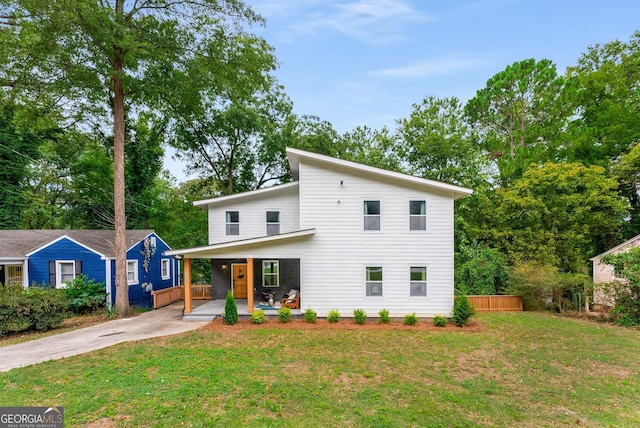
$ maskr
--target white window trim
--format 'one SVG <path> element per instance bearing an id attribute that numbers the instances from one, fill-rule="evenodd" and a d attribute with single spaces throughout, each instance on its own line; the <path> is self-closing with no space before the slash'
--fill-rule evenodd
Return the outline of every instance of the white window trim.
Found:
<path id="1" fill-rule="evenodd" d="M 420 263 L 413 263 L 409 265 L 408 272 L 409 276 L 408 281 L 408 296 L 412 299 L 426 299 L 429 295 L 428 282 L 429 284 L 429 268 L 426 264 L 418 262 Z M 413 282 L 411 279 L 411 267 L 420 268 L 424 268 L 425 270 L 426 280 L 424 281 L 425 285 L 425 295 L 411 295 L 411 282 Z M 417 282 L 424 282 L 422 281 L 414 281 Z"/>
<path id="2" fill-rule="evenodd" d="M 363 266 L 363 277 L 364 283 L 363 292 L 365 299 L 379 299 L 384 298 L 385 292 L 385 288 L 384 284 L 385 280 L 385 268 L 384 264 L 378 263 L 371 263 Z M 382 270 L 382 281 L 367 281 L 367 267 L 380 267 Z M 367 282 L 380 282 L 382 289 L 382 294 L 379 296 L 367 295 Z"/>
<path id="3" fill-rule="evenodd" d="M 281 233 L 281 214 L 280 210 L 272 209 L 267 209 L 269 210 L 265 210 L 265 223 L 266 235 L 269 236 L 269 225 L 277 225 L 278 227 L 278 231 L 277 235 Z M 269 222 L 267 218 L 267 213 L 269 213 L 270 212 L 274 212 L 278 213 L 278 222 Z"/>
<path id="4" fill-rule="evenodd" d="M 224 211 L 225 229 L 225 236 L 240 236 L 240 210 L 238 209 L 227 209 Z M 231 222 L 227 221 L 227 213 L 229 213 L 230 212 L 237 212 L 238 216 L 238 221 L 236 222 Z M 237 225 L 238 227 L 238 234 L 229 234 L 228 231 L 228 226 L 231 225 Z"/>
<path id="5" fill-rule="evenodd" d="M 73 268 L 73 276 L 75 279 L 75 260 L 56 260 L 55 262 L 56 274 L 56 288 L 67 288 L 67 286 L 62 280 L 61 264 L 72 264 Z"/>
<path id="6" fill-rule="evenodd" d="M 366 233 L 379 233 L 383 231 L 383 212 L 384 212 L 383 208 L 384 206 L 382 198 L 378 197 L 374 197 L 370 198 L 362 198 L 360 206 L 361 224 L 361 230 Z M 375 201 L 379 202 L 380 206 L 380 212 L 379 216 L 380 220 L 380 227 L 378 230 L 370 229 L 365 229 L 365 219 L 366 215 L 364 213 L 364 203 L 368 201 Z"/>
<path id="7" fill-rule="evenodd" d="M 171 275 L 170 263 L 170 259 L 166 258 L 162 258 L 164 259 L 161 259 L 161 266 L 160 264 L 161 272 L 161 276 L 162 280 L 165 280 L 170 279 Z M 164 274 L 165 270 L 164 268 L 166 264 L 166 275 Z"/>
<path id="8" fill-rule="evenodd" d="M 138 270 L 139 264 L 138 265 L 138 260 L 135 260 L 127 259 L 126 264 L 126 273 L 128 285 L 135 285 L 139 284 Z M 130 281 L 129 280 L 129 274 L 128 276 L 129 269 L 129 265 L 130 263 L 134 263 L 134 276 L 135 276 L 134 280 Z"/>
<path id="9" fill-rule="evenodd" d="M 278 260 L 263 260 L 262 263 L 262 269 L 261 273 L 262 279 L 262 287 L 271 289 L 272 288 L 279 288 L 280 284 L 280 261 Z M 276 286 L 270 285 L 265 285 L 265 276 L 264 271 L 265 263 L 277 263 L 278 268 L 277 279 L 277 284 Z"/>
<path id="10" fill-rule="evenodd" d="M 418 197 L 416 198 L 410 198 L 407 202 L 407 209 L 408 219 L 407 228 L 409 232 L 414 233 L 425 233 L 428 231 L 429 227 L 427 213 L 428 215 L 428 205 L 427 200 L 423 198 Z M 411 217 L 418 217 L 418 215 L 411 215 L 411 202 L 417 202 L 425 202 L 425 212 L 424 216 L 425 220 L 425 230 L 418 230 L 420 229 L 415 230 L 411 229 Z"/>

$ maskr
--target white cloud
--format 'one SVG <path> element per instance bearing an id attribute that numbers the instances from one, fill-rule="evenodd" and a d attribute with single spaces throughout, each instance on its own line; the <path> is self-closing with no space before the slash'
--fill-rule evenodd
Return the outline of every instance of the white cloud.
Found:
<path id="1" fill-rule="evenodd" d="M 297 21 L 289 27 L 300 34 L 317 34 L 327 29 L 331 29 L 353 38 L 378 42 L 385 42 L 398 39 L 408 21 L 419 22 L 427 21 L 431 19 L 428 15 L 415 9 L 405 1 L 399 0 L 360 0 L 343 3 L 326 2 L 320 7 L 307 8 L 305 11 L 297 10 Z M 318 7 L 318 2 L 313 3 Z"/>
<path id="2" fill-rule="evenodd" d="M 426 77 L 433 76 L 439 76 L 451 74 L 469 70 L 487 65 L 490 61 L 474 58 L 443 57 L 441 58 L 423 61 L 402 67 L 389 68 L 380 70 L 372 71 L 370 75 L 404 78 Z"/>

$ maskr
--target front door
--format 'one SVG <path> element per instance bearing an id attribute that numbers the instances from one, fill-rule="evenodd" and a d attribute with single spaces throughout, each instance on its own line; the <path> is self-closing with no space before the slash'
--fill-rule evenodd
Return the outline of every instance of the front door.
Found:
<path id="1" fill-rule="evenodd" d="M 236 299 L 247 299 L 247 264 L 232 264 L 232 281 L 233 297 Z"/>

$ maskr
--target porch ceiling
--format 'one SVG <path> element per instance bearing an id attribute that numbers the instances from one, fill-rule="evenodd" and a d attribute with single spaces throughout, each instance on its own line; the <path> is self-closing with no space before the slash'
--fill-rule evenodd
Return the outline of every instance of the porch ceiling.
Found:
<path id="1" fill-rule="evenodd" d="M 254 248 L 262 247 L 279 244 L 291 240 L 309 237 L 315 234 L 315 229 L 305 229 L 276 235 L 264 236 L 260 237 L 226 242 L 205 246 L 182 249 L 178 249 L 165 252 L 164 255 L 171 256 L 182 256 L 185 258 L 215 258 L 231 251 L 244 250 L 250 250 Z"/>

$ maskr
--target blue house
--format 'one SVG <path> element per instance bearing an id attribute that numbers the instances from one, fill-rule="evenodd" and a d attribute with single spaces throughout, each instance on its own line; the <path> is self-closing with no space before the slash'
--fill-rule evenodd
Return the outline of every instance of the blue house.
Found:
<path id="1" fill-rule="evenodd" d="M 0 230 L 0 284 L 20 284 L 26 287 L 34 285 L 45 285 L 58 288 L 64 288 L 66 282 L 78 276 L 85 275 L 94 281 L 104 283 L 108 302 L 114 305 L 116 292 L 115 279 L 115 232 L 111 230 Z M 129 300 L 131 305 L 144 306 L 152 306 L 152 292 L 178 285 L 178 261 L 162 254 L 171 249 L 153 230 L 128 230 L 126 234 L 127 252 L 127 276 L 129 287 Z"/>

